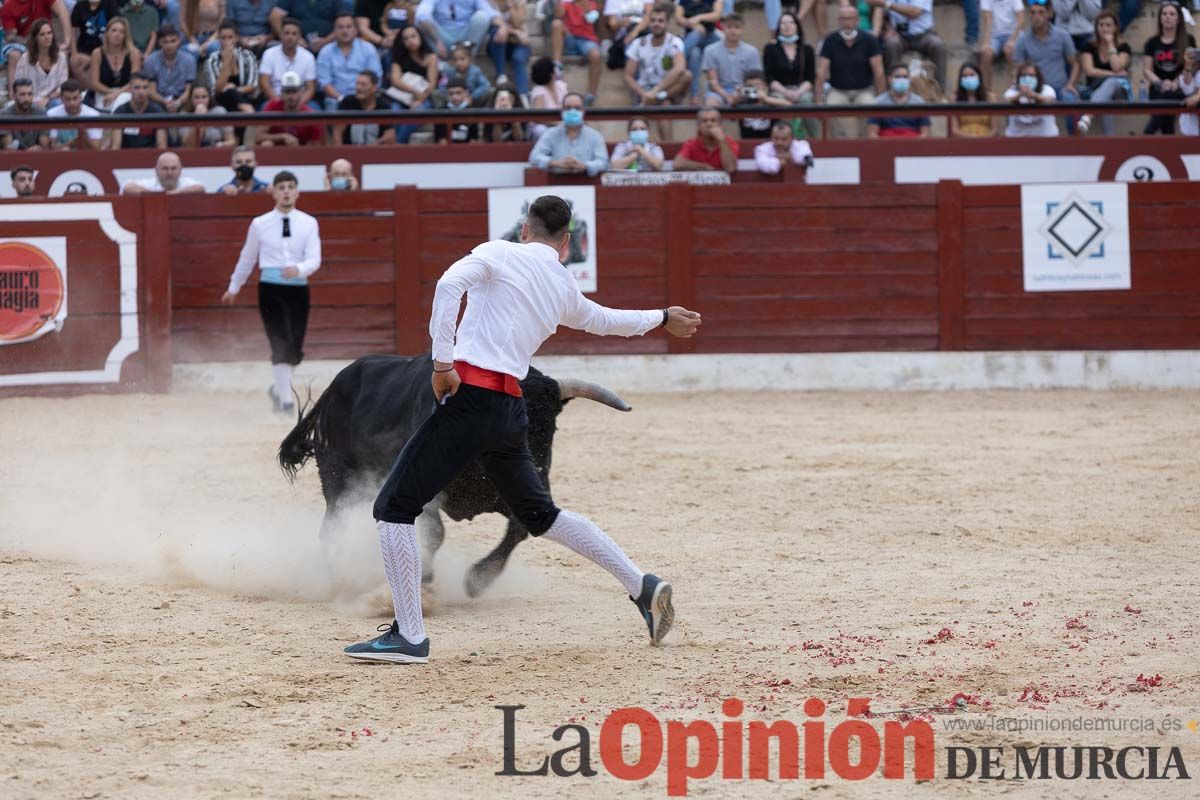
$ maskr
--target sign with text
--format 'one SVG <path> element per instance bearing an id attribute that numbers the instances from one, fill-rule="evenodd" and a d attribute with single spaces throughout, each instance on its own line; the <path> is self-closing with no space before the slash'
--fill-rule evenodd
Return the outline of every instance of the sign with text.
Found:
<path id="1" fill-rule="evenodd" d="M 49 332 L 60 330 L 67 316 L 66 241 L 65 237 L 35 237 L 0 241 L 0 345 L 17 344 L 34 340 Z"/>
<path id="2" fill-rule="evenodd" d="M 1128 186 L 1124 183 L 1025 185 L 1021 186 L 1024 291 L 1126 290 L 1131 289 L 1128 194 Z"/>
<path id="3" fill-rule="evenodd" d="M 502 239 L 510 241 L 519 241 L 521 227 L 525 220 L 529 205 L 539 196 L 551 194 L 561 197 L 572 209 L 570 248 L 565 265 L 575 277 L 582 292 L 592 293 L 597 291 L 597 250 L 595 238 L 596 225 L 595 212 L 595 188 L 591 186 L 561 186 L 557 187 L 525 187 L 488 189 L 489 240 Z"/>

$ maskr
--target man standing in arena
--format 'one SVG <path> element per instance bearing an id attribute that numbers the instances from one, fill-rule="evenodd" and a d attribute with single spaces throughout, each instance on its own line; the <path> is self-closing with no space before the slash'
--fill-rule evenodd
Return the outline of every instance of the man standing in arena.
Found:
<path id="1" fill-rule="evenodd" d="M 274 386 L 267 390 L 276 411 L 291 414 L 295 409 L 292 386 L 292 369 L 301 362 L 310 304 L 307 280 L 321 266 L 321 245 L 317 219 L 295 208 L 299 194 L 296 176 L 288 171 L 281 171 L 273 178 L 274 209 L 251 222 L 246 240 L 228 287 L 221 299 L 224 304 L 231 305 L 257 262 L 260 269 L 258 305 L 270 346 Z"/>
<path id="2" fill-rule="evenodd" d="M 556 507 L 528 449 L 526 407 L 518 381 L 527 375 L 531 356 L 560 324 L 597 334 L 642 335 L 660 326 L 679 338 L 693 336 L 701 322 L 700 314 L 677 306 L 647 311 L 612 310 L 583 297 L 572 274 L 561 264 L 569 250 L 571 209 L 562 198 L 546 195 L 530 204 L 519 243 L 500 240 L 484 243 L 450 267 L 437 283 L 430 325 L 433 360 L 432 385 L 438 405 L 401 451 L 374 505 L 386 576 L 393 595 L 395 618 L 378 638 L 344 648 L 348 657 L 395 663 L 427 663 L 429 648 L 422 616 L 420 552 L 413 523 L 422 510 L 471 460 L 477 460 L 515 516 L 532 534 L 565 546 L 609 571 L 620 581 L 646 623 L 652 644 L 658 644 L 671 628 L 674 614 L 668 582 L 641 571 L 612 539 L 586 517 Z M 469 298 L 461 324 L 455 327 L 463 293 Z"/>

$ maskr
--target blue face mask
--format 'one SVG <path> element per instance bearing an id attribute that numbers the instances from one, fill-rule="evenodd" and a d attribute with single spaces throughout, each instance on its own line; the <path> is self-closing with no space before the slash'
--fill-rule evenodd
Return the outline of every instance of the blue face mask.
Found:
<path id="1" fill-rule="evenodd" d="M 598 20 L 600 16 L 600 12 L 596 9 L 592 9 L 587 12 L 584 16 L 585 20 L 590 24 L 594 24 Z"/>
<path id="2" fill-rule="evenodd" d="M 584 116 L 583 111 L 578 109 L 564 109 L 561 113 L 562 122 L 569 127 L 577 127 L 582 125 Z"/>
<path id="3" fill-rule="evenodd" d="M 891 79 L 891 85 L 892 91 L 898 94 L 905 94 L 909 89 L 910 82 L 908 77 L 895 77 Z"/>
<path id="4" fill-rule="evenodd" d="M 777 38 L 779 42 L 787 44 L 793 44 L 799 41 L 799 34 L 795 34 L 790 36 L 780 35 Z"/>
<path id="5" fill-rule="evenodd" d="M 638 145 L 644 145 L 648 143 L 649 137 L 648 130 L 636 130 L 629 133 L 631 143 Z"/>
<path id="6" fill-rule="evenodd" d="M 1032 75 L 1022 75 L 1019 79 L 1019 85 L 1026 87 L 1032 90 L 1036 90 L 1038 83 L 1037 77 Z"/>
<path id="7" fill-rule="evenodd" d="M 979 89 L 980 85 L 980 80 L 979 76 L 970 75 L 968 76 L 963 76 L 961 80 L 961 85 L 963 89 L 969 92 L 973 92 Z"/>
<path id="8" fill-rule="evenodd" d="M 343 191 L 348 189 L 349 185 L 349 180 L 344 177 L 333 177 L 330 182 L 331 188 L 336 191 Z"/>

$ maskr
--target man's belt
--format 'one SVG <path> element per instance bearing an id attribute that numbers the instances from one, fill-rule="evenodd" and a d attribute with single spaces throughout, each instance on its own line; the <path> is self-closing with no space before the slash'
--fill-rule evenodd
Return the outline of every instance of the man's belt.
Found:
<path id="1" fill-rule="evenodd" d="M 492 370 L 481 368 L 464 361 L 458 360 L 454 362 L 454 367 L 459 377 L 463 383 L 481 388 L 502 392 L 515 397 L 523 396 L 518 379 L 508 374 Z"/>

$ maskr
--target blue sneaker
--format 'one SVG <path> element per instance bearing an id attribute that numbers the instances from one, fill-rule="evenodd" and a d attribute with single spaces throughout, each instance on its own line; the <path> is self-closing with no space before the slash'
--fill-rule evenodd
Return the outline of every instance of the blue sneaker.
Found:
<path id="1" fill-rule="evenodd" d="M 646 622 L 652 645 L 658 645 L 670 630 L 674 619 L 674 611 L 672 603 L 672 589 L 670 583 L 651 574 L 645 574 L 643 578 L 642 591 L 638 598 L 630 597 Z"/>
<path id="2" fill-rule="evenodd" d="M 423 664 L 428 662 L 429 646 L 428 638 L 417 644 L 411 644 L 399 633 L 397 624 L 394 620 L 391 624 L 378 626 L 377 630 L 381 631 L 382 635 L 369 641 L 355 644 L 345 648 L 344 652 L 348 657 L 364 660 L 381 662 Z"/>

